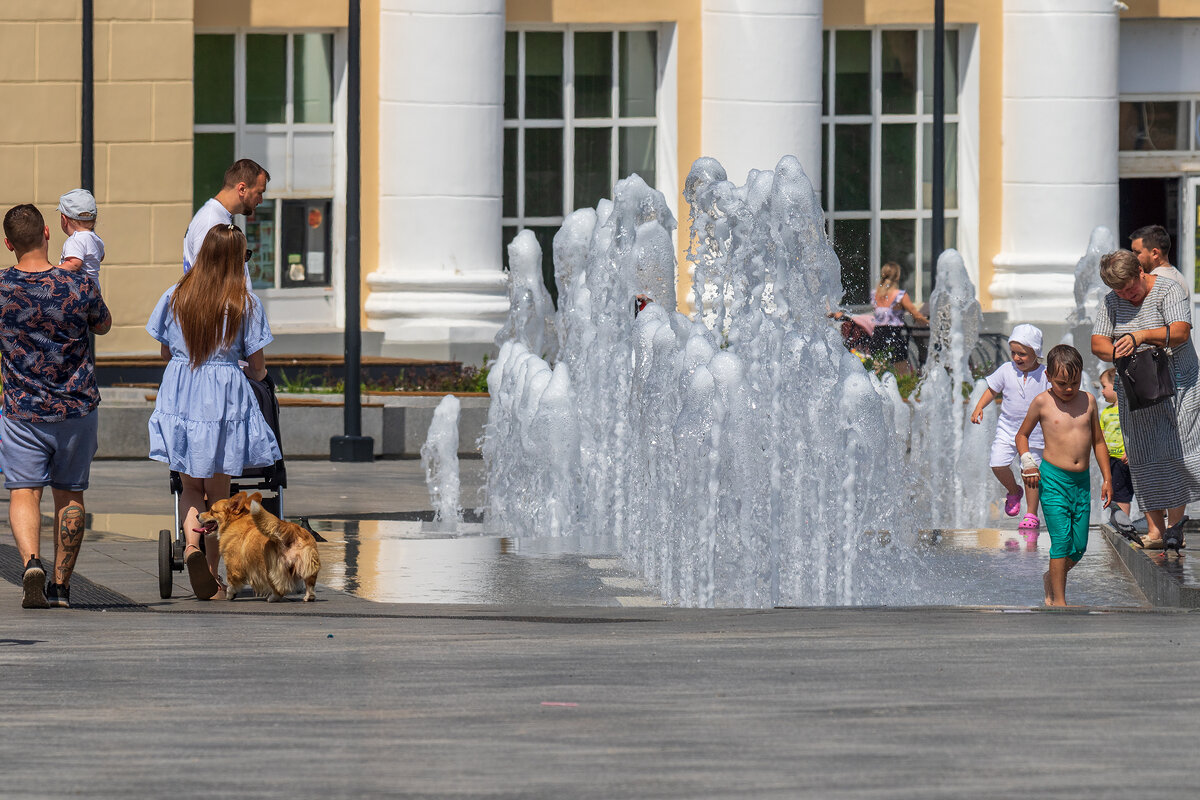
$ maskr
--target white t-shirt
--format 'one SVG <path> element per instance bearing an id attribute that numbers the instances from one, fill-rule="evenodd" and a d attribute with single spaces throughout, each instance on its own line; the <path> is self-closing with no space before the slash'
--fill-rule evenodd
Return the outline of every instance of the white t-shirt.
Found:
<path id="1" fill-rule="evenodd" d="M 59 264 L 70 258 L 76 258 L 83 262 L 82 270 L 98 285 L 100 264 L 106 255 L 102 239 L 93 231 L 81 230 L 71 234 L 64 243 Z"/>
<path id="2" fill-rule="evenodd" d="M 196 213 L 192 219 L 185 235 L 183 251 L 183 270 L 186 274 L 191 268 L 209 231 L 216 225 L 228 225 L 233 223 L 233 216 L 216 198 L 210 198 Z M 246 268 L 247 289 L 252 289 L 252 283 L 247 263 Z"/>
<path id="3" fill-rule="evenodd" d="M 1179 284 L 1184 290 L 1186 296 L 1190 299 L 1192 295 L 1191 289 L 1188 285 L 1185 277 L 1178 269 L 1170 265 L 1155 268 L 1150 274 L 1168 278 Z"/>
<path id="4" fill-rule="evenodd" d="M 1040 364 L 1034 370 L 1023 374 L 1012 361 L 1008 361 L 986 378 L 989 388 L 1002 396 L 1001 409 L 997 425 L 997 436 L 1004 435 L 1010 438 L 1015 436 L 1026 416 L 1030 406 L 1036 396 L 1050 388 L 1045 366 Z M 1043 448 L 1044 444 L 1041 428 L 1037 425 L 1029 438 L 1031 447 Z"/>

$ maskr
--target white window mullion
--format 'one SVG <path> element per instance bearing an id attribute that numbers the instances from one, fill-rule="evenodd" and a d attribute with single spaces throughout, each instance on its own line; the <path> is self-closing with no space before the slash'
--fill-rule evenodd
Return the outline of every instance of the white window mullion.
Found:
<path id="1" fill-rule="evenodd" d="M 917 119 L 915 152 L 916 156 L 915 175 L 915 206 L 918 212 L 914 240 L 914 249 L 916 260 L 914 282 L 914 302 L 920 302 L 925 298 L 923 251 L 923 221 L 924 203 L 923 190 L 924 132 L 925 123 L 923 83 L 923 62 L 925 37 L 919 32 L 917 36 L 916 71 L 916 103 Z"/>
<path id="2" fill-rule="evenodd" d="M 835 105 L 836 97 L 835 67 L 836 63 L 836 32 L 831 30 L 829 36 L 830 50 L 828 57 L 829 61 L 827 90 L 828 94 L 828 110 L 830 122 L 827 133 L 827 158 L 825 182 L 823 191 L 828 193 L 828 201 L 826 205 L 831 217 L 828 233 L 832 242 L 833 234 L 832 214 L 836 209 L 836 189 L 833 178 L 836 155 L 835 151 L 836 111 Z"/>
<path id="3" fill-rule="evenodd" d="M 287 126 L 285 137 L 286 183 L 289 192 L 294 190 L 294 160 L 293 141 L 294 133 L 293 126 L 295 118 L 294 113 L 294 36 L 290 34 L 285 37 L 286 64 L 285 87 L 285 122 Z"/>
<path id="4" fill-rule="evenodd" d="M 234 123 L 235 127 L 235 159 L 243 150 L 242 131 L 245 124 L 245 106 L 246 36 L 245 31 L 238 31 L 235 35 L 235 95 L 234 99 L 235 105 Z"/>
<path id="5" fill-rule="evenodd" d="M 524 190 L 525 184 L 524 134 L 525 108 L 526 103 L 525 92 L 525 32 L 521 30 L 518 34 L 518 66 L 517 79 L 518 89 L 517 132 L 516 199 L 516 223 L 519 231 L 523 226 L 522 221 L 524 216 L 525 206 Z"/>
<path id="6" fill-rule="evenodd" d="M 573 129 L 574 113 L 574 28 L 568 27 L 563 36 L 564 47 L 563 56 L 563 153 L 562 170 L 563 168 L 561 206 L 564 217 L 573 211 L 574 163 L 574 133 Z"/>
<path id="7" fill-rule="evenodd" d="M 878 281 L 878 265 L 880 261 L 880 225 L 879 212 L 881 208 L 881 127 L 882 101 L 881 70 L 881 31 L 877 28 L 872 31 L 871 42 L 871 64 L 870 69 L 872 114 L 870 156 L 870 193 L 869 206 L 871 214 L 869 237 L 868 293 L 872 292 Z"/>
<path id="8" fill-rule="evenodd" d="M 283 266 L 281 262 L 282 256 L 282 228 L 281 223 L 282 199 L 275 199 L 270 201 L 273 209 L 274 231 L 273 241 L 274 279 L 274 288 L 278 289 L 282 287 L 282 276 Z"/>
<path id="9" fill-rule="evenodd" d="M 612 83 L 610 89 L 610 115 L 611 119 L 610 148 L 610 176 L 609 185 L 610 189 L 615 189 L 616 182 L 622 178 L 619 172 L 619 86 L 620 82 L 619 43 L 620 31 L 613 31 L 610 46 L 612 69 L 611 67 Z"/>

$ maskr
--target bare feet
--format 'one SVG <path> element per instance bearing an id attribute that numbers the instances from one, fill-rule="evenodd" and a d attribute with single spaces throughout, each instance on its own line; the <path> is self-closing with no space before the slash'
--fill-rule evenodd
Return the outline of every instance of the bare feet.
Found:
<path id="1" fill-rule="evenodd" d="M 1044 601 L 1044 605 L 1049 606 L 1053 604 L 1049 573 L 1048 571 L 1043 574 L 1044 595 L 1045 593 Z"/>

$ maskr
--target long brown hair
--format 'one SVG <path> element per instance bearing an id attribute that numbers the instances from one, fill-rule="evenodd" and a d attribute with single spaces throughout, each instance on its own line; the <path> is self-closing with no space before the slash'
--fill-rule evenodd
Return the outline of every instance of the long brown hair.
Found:
<path id="1" fill-rule="evenodd" d="M 180 325 L 192 368 L 197 368 L 219 349 L 227 349 L 237 342 L 250 301 L 245 275 L 246 238 L 236 225 L 221 224 L 211 228 L 206 235 L 194 265 L 178 283 L 170 301 L 172 311 Z"/>

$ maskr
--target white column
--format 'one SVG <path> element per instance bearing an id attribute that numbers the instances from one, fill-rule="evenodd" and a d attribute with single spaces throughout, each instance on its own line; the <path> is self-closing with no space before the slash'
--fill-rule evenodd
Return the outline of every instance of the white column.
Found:
<path id="1" fill-rule="evenodd" d="M 773 169 L 783 155 L 796 155 L 815 189 L 820 190 L 821 150 L 822 0 L 702 0 L 703 53 L 702 154 L 719 159 L 733 183 L 743 184 L 749 169 Z"/>
<path id="2" fill-rule="evenodd" d="M 502 144 L 505 0 L 381 0 L 380 38 L 380 246 L 378 268 L 367 277 L 368 296 L 364 306 L 369 329 L 385 331 L 384 353 L 475 361 L 487 351 L 508 310 L 505 275 L 501 267 Z"/>
<path id="3" fill-rule="evenodd" d="M 1116 231 L 1118 219 L 1118 16 L 1112 0 L 1005 0 L 1003 41 L 1002 250 L 995 258 L 991 292 L 995 309 L 1008 312 L 1010 322 L 1062 322 L 1073 307 L 1074 267 L 1087 247 L 1092 229 L 1101 224 Z"/>

